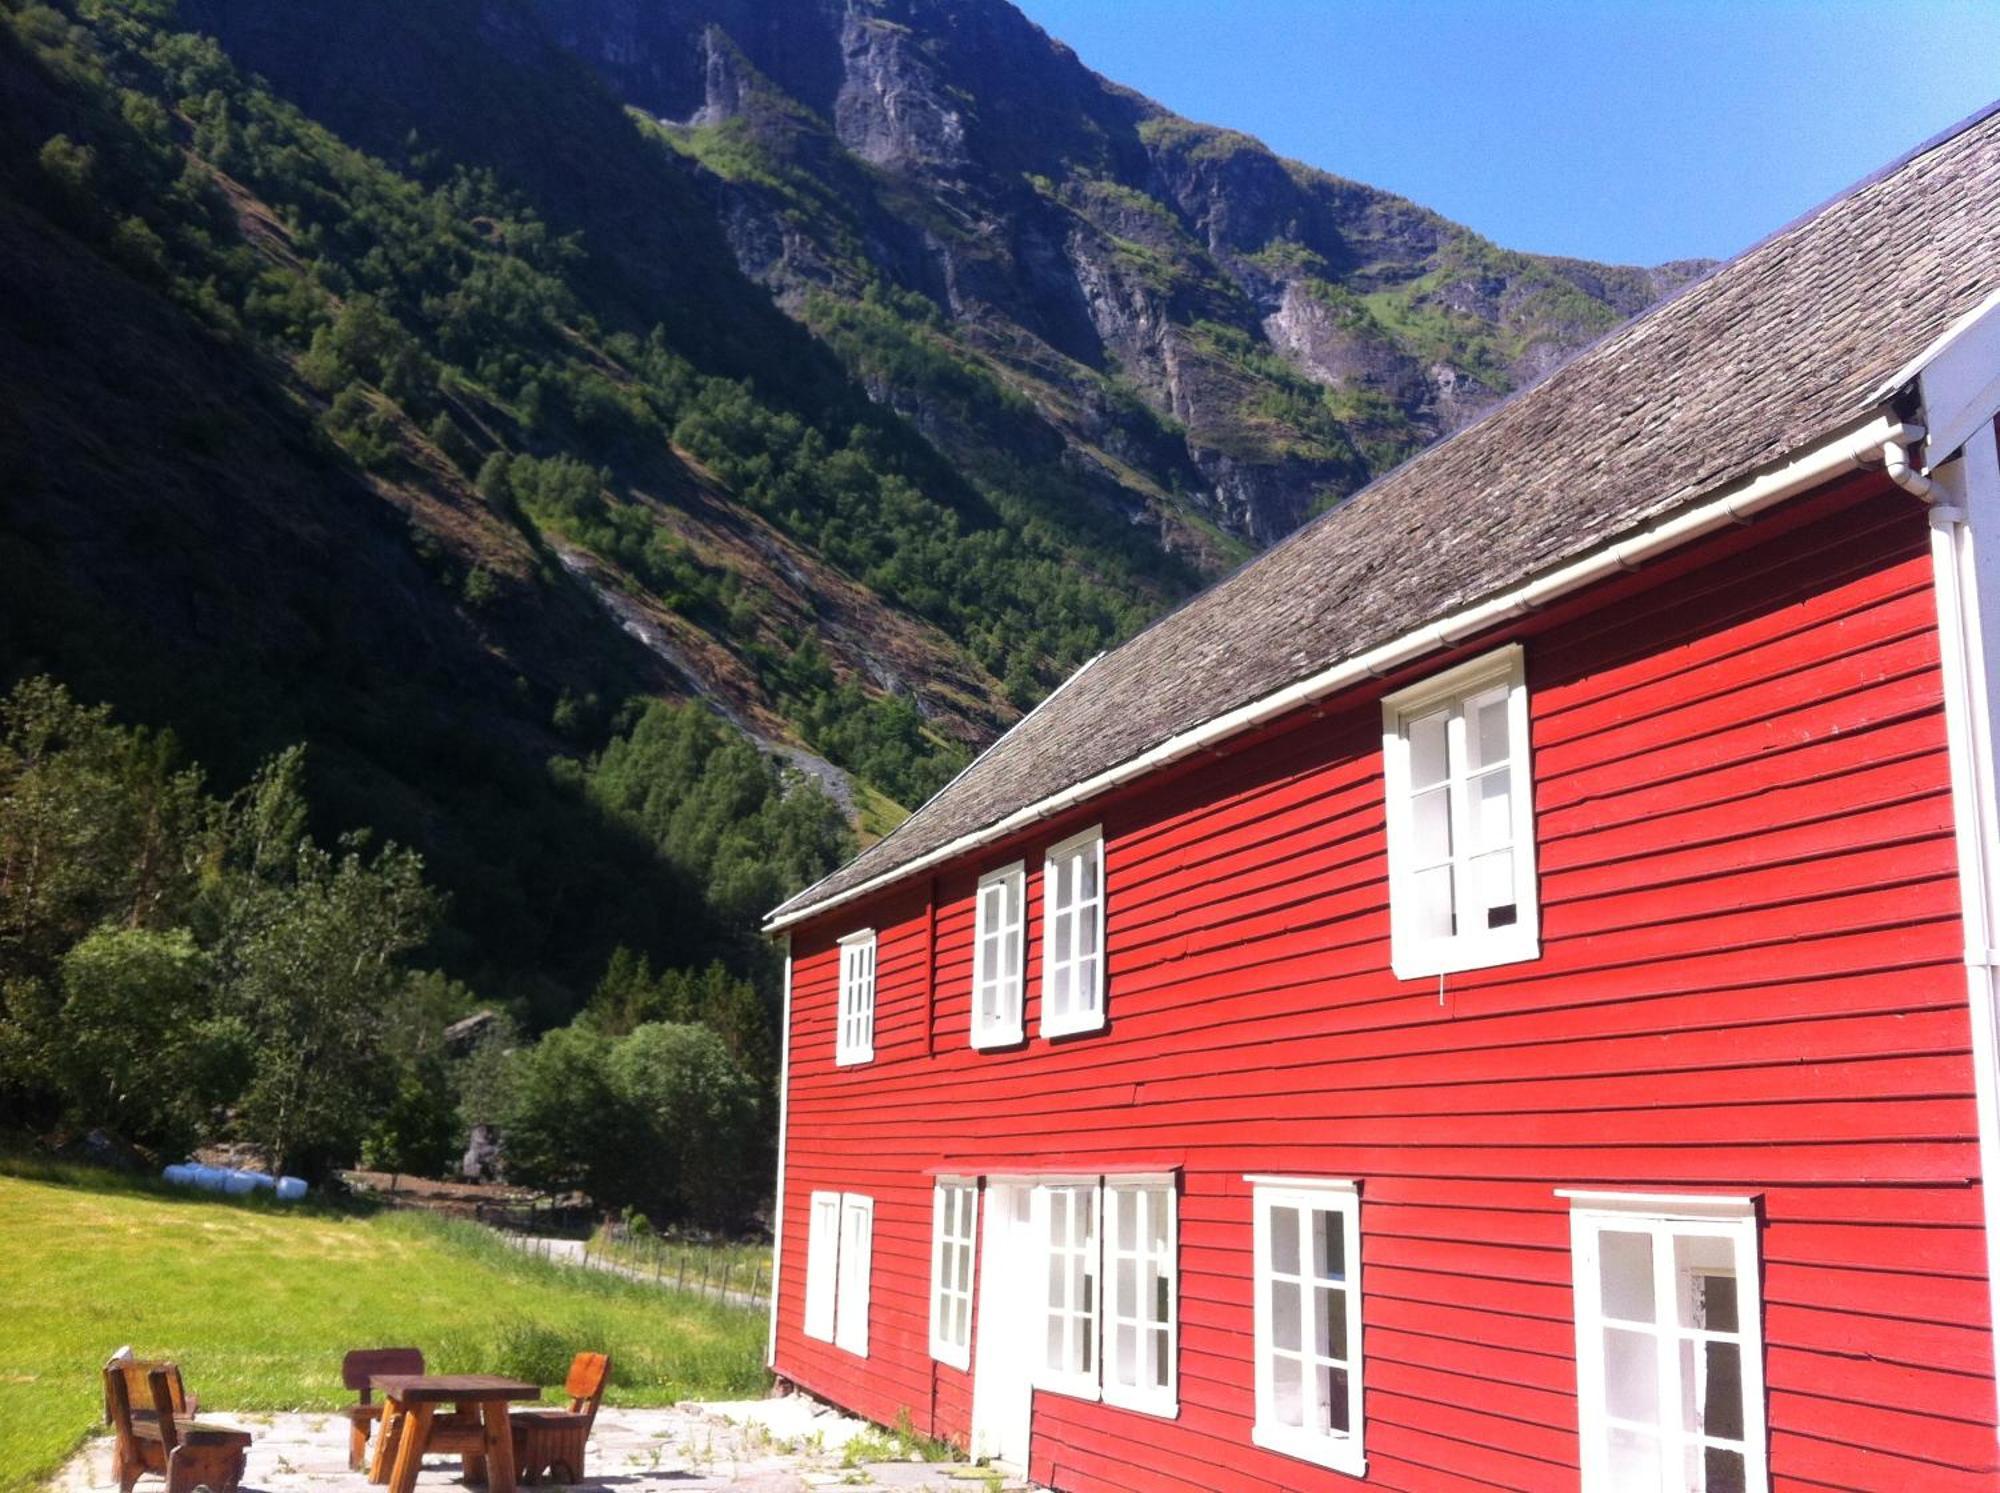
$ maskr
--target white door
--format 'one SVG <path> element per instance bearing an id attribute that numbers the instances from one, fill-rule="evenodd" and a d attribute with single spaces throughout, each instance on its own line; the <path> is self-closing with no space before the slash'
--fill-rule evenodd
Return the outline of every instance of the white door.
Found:
<path id="1" fill-rule="evenodd" d="M 1026 1184 L 989 1182 L 986 1189 L 974 1369 L 971 1454 L 976 1458 L 988 1458 L 1022 1472 L 1028 1464 L 1032 1392 L 1032 1328 L 1041 1319 L 1034 1310 L 1034 1239 L 1031 1215 L 1032 1187 Z"/>

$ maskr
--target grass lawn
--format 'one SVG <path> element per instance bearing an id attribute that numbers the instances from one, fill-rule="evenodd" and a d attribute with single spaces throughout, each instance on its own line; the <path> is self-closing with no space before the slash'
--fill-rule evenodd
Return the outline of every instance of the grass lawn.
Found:
<path id="1" fill-rule="evenodd" d="M 360 1213 L 213 1198 L 78 1170 L 0 1161 L 0 1408 L 0 1493 L 30 1488 L 45 1480 L 101 1418 L 101 1364 L 114 1348 L 129 1342 L 141 1356 L 176 1359 L 204 1407 L 220 1411 L 331 1408 L 347 1400 L 338 1378 L 339 1357 L 351 1347 L 411 1344 L 423 1348 L 434 1371 L 499 1372 L 559 1385 L 573 1353 L 588 1346 L 613 1353 L 613 1403 L 654 1404 L 685 1398 L 755 1396 L 763 1392 L 764 1314 L 526 1257 L 477 1227 L 409 1213 Z"/>

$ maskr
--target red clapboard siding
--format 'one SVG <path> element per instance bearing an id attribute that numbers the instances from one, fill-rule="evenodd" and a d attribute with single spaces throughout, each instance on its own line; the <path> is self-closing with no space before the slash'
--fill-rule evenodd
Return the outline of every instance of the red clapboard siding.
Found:
<path id="1" fill-rule="evenodd" d="M 845 1407 L 963 1442 L 972 1424 L 973 1378 L 928 1356 L 932 1175 L 1070 1168 L 1180 1170 L 1178 1415 L 1165 1419 L 1037 1390 L 1030 1474 L 1061 1489 L 1167 1492 L 1354 1487 L 1353 1480 L 1252 1445 L 1250 1172 L 1352 1177 L 1361 1185 L 1367 1485 L 1416 1493 L 1574 1489 L 1578 1456 L 1569 1220 L 1558 1186 L 1759 1193 L 1771 1465 L 1775 1489 L 1993 1488 L 1995 1399 L 1953 830 L 1924 515 L 1908 498 L 1862 477 L 1790 515 L 1525 624 L 1543 944 L 1539 959 L 1436 981 L 1399 982 L 1390 971 L 1378 693 L 1364 691 L 824 917 L 795 932 L 783 1273 L 777 1302 L 779 1372 Z M 1098 822 L 1106 833 L 1108 1025 L 1053 1044 L 1038 1037 L 1042 850 Z M 877 1200 L 868 1358 L 802 1336 L 808 1193 L 862 1191 Z M 976 879 L 982 871 L 1020 858 L 1028 864 L 1027 1041 L 997 1052 L 968 1047 Z M 836 1070 L 837 937 L 860 926 L 879 930 L 876 1061 Z"/>

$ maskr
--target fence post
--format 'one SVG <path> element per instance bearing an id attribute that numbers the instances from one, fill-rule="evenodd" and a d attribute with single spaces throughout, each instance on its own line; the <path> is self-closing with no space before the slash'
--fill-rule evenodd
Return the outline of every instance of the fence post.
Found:
<path id="1" fill-rule="evenodd" d="M 688 1255 L 684 1246 L 679 1254 L 676 1290 L 684 1290 L 686 1285 Z"/>
<path id="2" fill-rule="evenodd" d="M 729 1291 L 729 1283 L 731 1271 L 731 1261 L 725 1256 L 723 1264 L 720 1293 L 722 1297 L 727 1298 Z"/>

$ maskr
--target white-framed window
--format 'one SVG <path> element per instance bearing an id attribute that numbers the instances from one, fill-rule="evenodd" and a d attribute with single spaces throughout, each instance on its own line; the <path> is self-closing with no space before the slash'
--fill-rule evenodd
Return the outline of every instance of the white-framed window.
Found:
<path id="1" fill-rule="evenodd" d="M 872 1248 L 873 1200 L 865 1195 L 816 1190 L 810 1197 L 804 1324 L 804 1334 L 866 1357 L 868 1349 L 868 1317 Z"/>
<path id="2" fill-rule="evenodd" d="M 872 1243 L 873 1198 L 852 1193 L 841 1196 L 840 1239 L 833 1339 L 836 1345 L 864 1358 L 868 1354 Z"/>
<path id="3" fill-rule="evenodd" d="M 877 940 L 874 930 L 862 930 L 840 938 L 839 1003 L 835 1064 L 848 1065 L 870 1062 L 874 1055 L 874 1040 Z"/>
<path id="4" fill-rule="evenodd" d="M 1102 1387 L 1104 1399 L 1111 1404 L 1167 1415 L 1177 1414 L 1177 1195 L 1172 1180 L 1106 1178 L 1103 1201 L 1105 1298 Z"/>
<path id="5" fill-rule="evenodd" d="M 1035 1382 L 1039 1387 L 1161 1416 L 1177 1416 L 1178 1292 L 1177 1182 L 1171 1175 L 1126 1175 L 1050 1181 L 1036 1186 L 1033 1199 L 1035 1228 L 1042 1255 L 1037 1279 L 1044 1284 L 1043 1329 L 1038 1338 Z"/>
<path id="6" fill-rule="evenodd" d="M 970 1366 L 974 1261 L 979 1195 L 976 1183 L 962 1179 L 939 1179 L 934 1186 L 930 1352 L 934 1358 L 963 1370 Z"/>
<path id="7" fill-rule="evenodd" d="M 1043 920 L 1041 1034 L 1046 1037 L 1095 1030 L 1104 1025 L 1104 899 L 1102 827 L 1094 827 L 1047 849 L 1043 881 Z"/>
<path id="8" fill-rule="evenodd" d="M 1571 1205 L 1582 1483 L 1583 1493 L 1764 1493 L 1770 1485 L 1766 1457 L 1760 1275 L 1753 1198 L 1644 1195 L 1562 1190 Z"/>
<path id="9" fill-rule="evenodd" d="M 1354 1182 L 1343 1180 L 1252 1177 L 1253 1207 L 1256 1444 L 1355 1476 L 1364 1475 L 1359 1198 Z"/>
<path id="10" fill-rule="evenodd" d="M 824 1341 L 833 1342 L 835 1325 L 835 1302 L 841 1207 L 841 1193 L 816 1191 L 811 1194 L 805 1289 L 804 1331 L 806 1335 Z"/>
<path id="11" fill-rule="evenodd" d="M 1533 959 L 1540 952 L 1524 650 L 1514 643 L 1384 698 L 1384 758 L 1391 907 L 1392 964 L 1397 977 L 1414 978 Z"/>
<path id="12" fill-rule="evenodd" d="M 1044 1184 L 1035 1192 L 1035 1220 L 1045 1262 L 1044 1330 L 1035 1381 L 1040 1387 L 1092 1399 L 1098 1398 L 1099 1272 L 1100 1189 L 1095 1179 L 1082 1183 Z"/>
<path id="13" fill-rule="evenodd" d="M 971 1043 L 976 1048 L 1016 1043 L 1022 1039 L 1025 947 L 1025 867 L 1021 861 L 985 874 L 979 881 L 976 894 Z"/>

